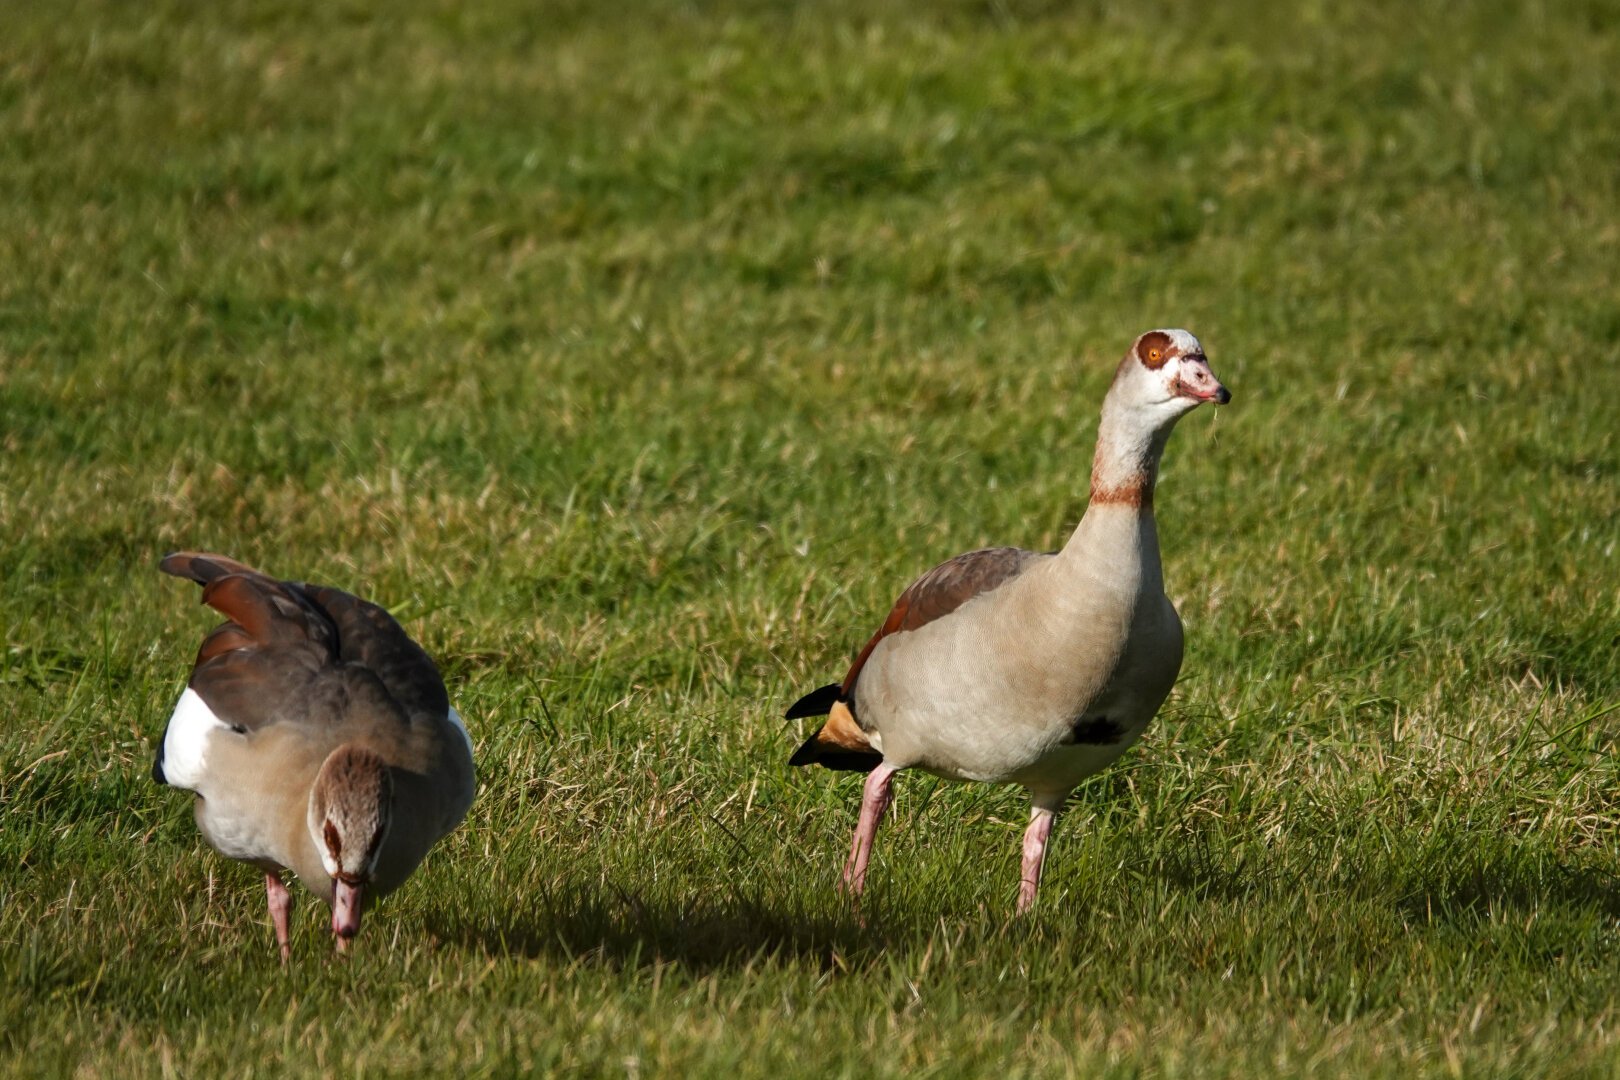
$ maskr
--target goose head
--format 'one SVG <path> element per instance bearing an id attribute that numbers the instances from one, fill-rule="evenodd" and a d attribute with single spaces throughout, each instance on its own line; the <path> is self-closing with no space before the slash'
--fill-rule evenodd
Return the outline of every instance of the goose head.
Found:
<path id="1" fill-rule="evenodd" d="M 379 858 L 391 824 L 392 778 L 382 758 L 371 750 L 347 744 L 332 752 L 324 762 L 310 791 L 307 824 L 326 871 L 332 880 L 332 931 L 341 945 L 357 934 Z"/>
<path id="2" fill-rule="evenodd" d="M 1116 374 L 1115 387 L 1128 404 L 1151 415 L 1160 426 L 1170 424 L 1206 401 L 1222 406 L 1231 400 L 1231 395 L 1214 374 L 1197 337 L 1183 329 L 1159 329 L 1146 332 L 1137 338 Z"/>

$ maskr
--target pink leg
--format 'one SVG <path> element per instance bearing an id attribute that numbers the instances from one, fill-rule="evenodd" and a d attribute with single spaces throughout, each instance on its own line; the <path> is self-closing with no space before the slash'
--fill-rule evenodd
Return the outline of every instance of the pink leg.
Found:
<path id="1" fill-rule="evenodd" d="M 290 895 L 281 878 L 279 872 L 266 870 L 265 878 L 268 905 L 280 951 L 281 960 L 284 965 L 290 961 L 289 928 L 289 919 L 291 903 Z"/>
<path id="2" fill-rule="evenodd" d="M 854 835 L 851 852 L 844 869 L 842 886 L 850 895 L 858 897 L 863 891 L 871 851 L 877 828 L 892 799 L 892 779 L 898 769 L 886 763 L 881 763 L 868 775 L 863 788 L 863 798 L 857 827 Z"/>
<path id="3" fill-rule="evenodd" d="M 1037 804 L 1032 808 L 1031 821 L 1023 837 L 1022 852 L 1021 881 L 1017 909 L 1018 914 L 1025 914 L 1033 908 L 1036 898 L 1043 867 L 1047 845 L 1056 815 L 1056 808 Z"/>

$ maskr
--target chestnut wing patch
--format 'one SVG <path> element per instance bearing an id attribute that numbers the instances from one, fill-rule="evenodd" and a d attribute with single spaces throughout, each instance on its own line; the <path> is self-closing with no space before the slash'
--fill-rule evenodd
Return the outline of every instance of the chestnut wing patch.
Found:
<path id="1" fill-rule="evenodd" d="M 998 547 L 965 553 L 936 566 L 918 579 L 902 593 L 883 624 L 858 655 L 840 686 L 843 697 L 850 698 L 864 665 L 879 642 L 891 634 L 914 630 L 951 613 L 969 601 L 1000 586 L 1021 573 L 1034 563 L 1051 556 L 1012 547 Z"/>
<path id="2" fill-rule="evenodd" d="M 210 633 L 200 647 L 189 684 L 220 720 L 241 731 L 253 731 L 282 717 L 289 696 L 305 694 L 320 674 L 331 667 L 338 635 L 330 619 L 304 596 L 296 585 L 271 578 L 223 556 L 181 552 L 165 557 L 160 566 L 165 572 L 203 584 L 202 601 L 229 619 Z"/>
<path id="3" fill-rule="evenodd" d="M 427 716 L 438 722 L 449 713 L 448 697 L 436 665 L 383 608 L 340 590 L 275 579 L 220 555 L 181 552 L 166 557 L 160 565 L 165 572 L 203 584 L 203 601 L 230 619 L 208 635 L 200 649 L 189 684 L 222 720 L 249 732 L 295 710 L 307 719 L 339 719 L 347 708 L 368 700 L 374 713 L 404 717 Z"/>

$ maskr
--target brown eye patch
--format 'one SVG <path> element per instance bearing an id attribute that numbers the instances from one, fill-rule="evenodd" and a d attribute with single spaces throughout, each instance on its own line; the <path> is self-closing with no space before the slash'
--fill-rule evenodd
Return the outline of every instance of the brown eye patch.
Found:
<path id="1" fill-rule="evenodd" d="M 1172 343 L 1169 335 L 1159 331 L 1155 331 L 1144 335 L 1139 341 L 1137 349 L 1138 358 L 1146 366 L 1152 369 L 1158 369 L 1169 359 Z"/>

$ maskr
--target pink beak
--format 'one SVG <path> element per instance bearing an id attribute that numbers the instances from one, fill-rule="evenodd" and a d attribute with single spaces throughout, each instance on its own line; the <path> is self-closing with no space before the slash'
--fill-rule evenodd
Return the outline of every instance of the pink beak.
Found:
<path id="1" fill-rule="evenodd" d="M 1206 361 L 1199 358 L 1190 358 L 1183 361 L 1178 378 L 1177 392 L 1182 396 L 1201 402 L 1213 402 L 1218 405 L 1227 404 L 1231 399 L 1231 394 L 1214 375 Z"/>
<path id="2" fill-rule="evenodd" d="M 363 891 L 364 885 L 350 884 L 341 880 L 334 880 L 334 893 L 332 905 L 332 931 L 338 937 L 340 946 L 359 933 L 364 898 Z"/>

